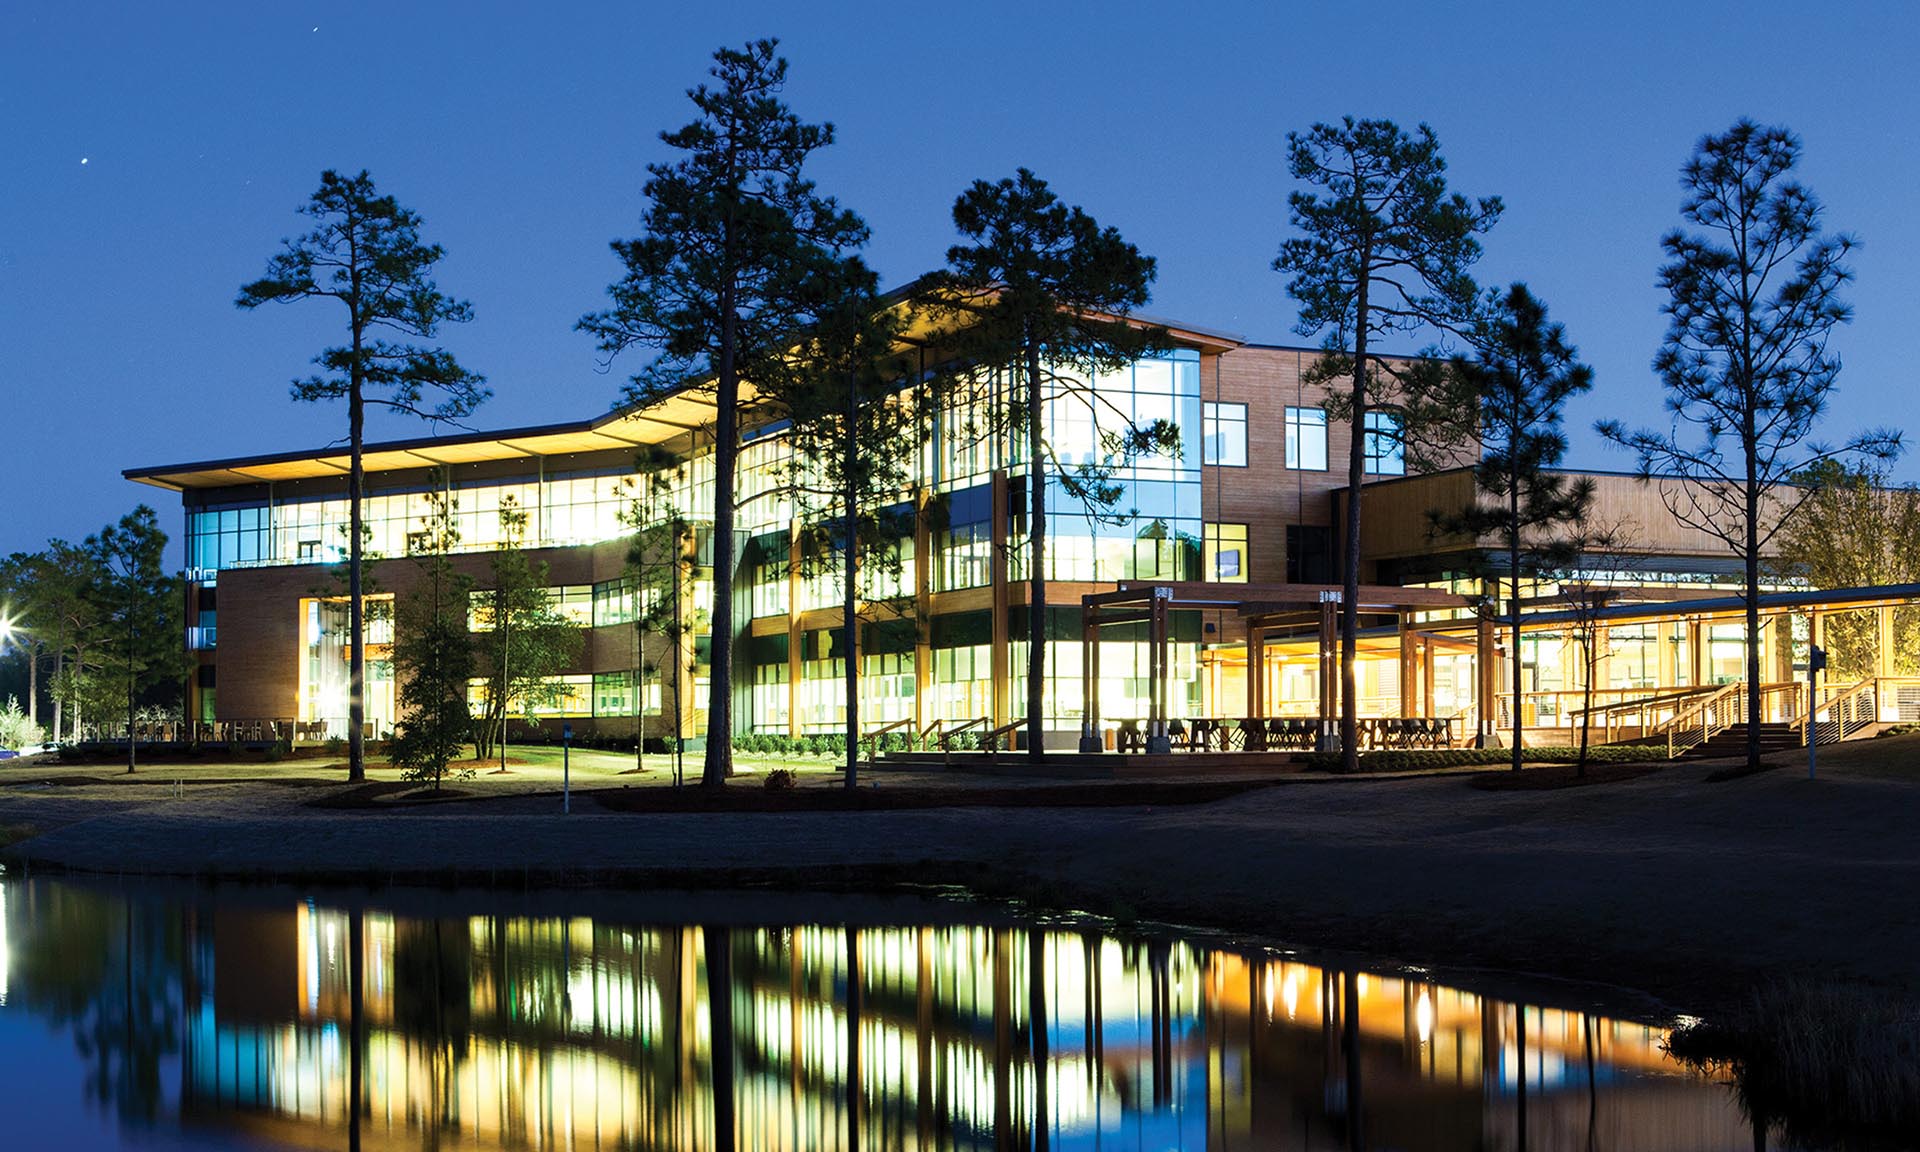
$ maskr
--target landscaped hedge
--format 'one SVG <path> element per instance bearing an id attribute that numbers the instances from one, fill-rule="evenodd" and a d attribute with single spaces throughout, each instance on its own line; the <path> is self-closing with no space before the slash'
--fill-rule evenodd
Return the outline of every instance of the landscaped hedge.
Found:
<path id="1" fill-rule="evenodd" d="M 1363 752 L 1359 758 L 1359 770 L 1366 772 L 1418 771 L 1459 767 L 1509 764 L 1512 750 L 1501 748 L 1477 749 L 1391 749 Z M 1588 748 L 1589 763 L 1633 763 L 1664 760 L 1663 749 L 1628 745 L 1603 745 Z M 1571 763 L 1578 759 L 1578 750 L 1572 747 L 1545 746 L 1523 748 L 1522 762 L 1541 763 Z M 1337 772 L 1341 770 L 1343 758 L 1337 753 L 1313 753 L 1304 758 L 1306 763 L 1312 769 Z"/>

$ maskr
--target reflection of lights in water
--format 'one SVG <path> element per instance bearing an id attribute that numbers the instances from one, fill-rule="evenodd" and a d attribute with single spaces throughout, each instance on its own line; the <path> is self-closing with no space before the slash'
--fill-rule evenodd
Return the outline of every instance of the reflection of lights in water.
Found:
<path id="1" fill-rule="evenodd" d="M 7 1004 L 10 960 L 9 929 L 7 914 L 6 888 L 0 884 L 0 1006 Z"/>
<path id="2" fill-rule="evenodd" d="M 1287 974 L 1282 986 L 1282 999 L 1287 1018 L 1291 1020 L 1296 1018 L 1299 1001 L 1299 973 L 1297 969 L 1291 969 Z"/>
<path id="3" fill-rule="evenodd" d="M 1273 970 L 1272 966 L 1267 966 L 1264 977 L 1264 1000 L 1266 1015 L 1270 1021 L 1272 1017 L 1275 998 L 1275 992 Z"/>
<path id="4" fill-rule="evenodd" d="M 1434 1009 L 1430 995 L 1426 989 L 1422 988 L 1417 999 L 1415 1007 L 1415 1019 L 1419 1042 L 1424 1045 L 1431 1040 L 1435 1021 Z"/>

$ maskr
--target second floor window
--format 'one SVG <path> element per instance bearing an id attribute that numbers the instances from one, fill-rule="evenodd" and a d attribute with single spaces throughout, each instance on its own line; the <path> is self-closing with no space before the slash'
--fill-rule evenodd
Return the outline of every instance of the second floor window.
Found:
<path id="1" fill-rule="evenodd" d="M 1364 467 L 1367 474 L 1384 475 L 1403 475 L 1405 471 L 1405 457 L 1400 418 L 1396 413 L 1381 411 L 1370 411 L 1365 414 Z"/>
<path id="2" fill-rule="evenodd" d="M 1247 406 L 1243 404 L 1207 402 L 1203 404 L 1203 463 L 1207 465 L 1232 466 L 1247 466 Z"/>
<path id="3" fill-rule="evenodd" d="M 1285 411 L 1285 438 L 1286 468 L 1296 470 L 1326 471 L 1327 467 L 1327 421 L 1325 412 L 1322 408 L 1287 407 Z"/>

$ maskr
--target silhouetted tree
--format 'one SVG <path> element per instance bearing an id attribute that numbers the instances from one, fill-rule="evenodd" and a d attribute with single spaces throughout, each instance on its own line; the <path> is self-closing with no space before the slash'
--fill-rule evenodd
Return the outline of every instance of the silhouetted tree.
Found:
<path id="1" fill-rule="evenodd" d="M 324 371 L 293 383 L 292 396 L 299 401 L 347 399 L 349 412 L 349 779 L 364 780 L 365 630 L 362 567 L 363 430 L 365 406 L 375 404 L 437 422 L 463 419 L 490 395 L 481 377 L 467 371 L 444 349 L 406 343 L 404 338 L 432 339 L 442 324 L 471 320 L 471 305 L 444 295 L 430 275 L 445 250 L 419 240 L 420 217 L 388 196 L 379 195 L 366 170 L 348 178 L 330 169 L 322 174 L 320 187 L 299 211 L 318 225 L 269 260 L 266 276 L 242 287 L 235 304 L 247 310 L 271 301 L 333 299 L 346 306 L 349 344 L 326 349 L 313 359 Z"/>
<path id="2" fill-rule="evenodd" d="M 127 725 L 127 772 L 136 771 L 135 719 L 143 693 L 157 685 L 182 683 L 186 661 L 184 642 L 184 586 L 179 577 L 166 573 L 163 563 L 167 539 L 152 508 L 142 505 L 85 542 L 97 583 L 92 588 L 106 674 L 122 689 Z"/>
<path id="3" fill-rule="evenodd" d="M 1664 503 L 1677 520 L 1721 539 L 1742 562 L 1746 613 L 1747 759 L 1757 767 L 1761 752 L 1760 586 L 1763 552 L 1812 489 L 1792 489 L 1793 478 L 1827 459 L 1891 459 L 1902 447 L 1898 431 L 1873 429 L 1828 448 L 1811 439 L 1836 384 L 1841 361 L 1828 347 L 1833 330 L 1852 316 L 1840 293 L 1853 274 L 1846 261 L 1857 241 L 1847 235 L 1822 233 L 1822 203 L 1792 176 L 1803 146 L 1793 132 L 1741 119 L 1724 135 L 1705 137 L 1682 170 L 1682 219 L 1699 232 L 1672 231 L 1661 240 L 1669 261 L 1659 270 L 1670 324 L 1653 365 L 1667 393 L 1670 428 L 1629 430 L 1620 420 L 1601 421 L 1600 433 L 1636 454 L 1643 479 L 1657 478 Z"/>
<path id="4" fill-rule="evenodd" d="M 1423 124 L 1411 136 L 1391 121 L 1345 118 L 1337 126 L 1322 123 L 1288 135 L 1289 169 L 1307 187 L 1289 194 L 1290 224 L 1299 235 L 1284 242 L 1273 268 L 1288 275 L 1287 291 L 1299 304 L 1298 332 L 1307 336 L 1325 333 L 1324 352 L 1312 373 L 1320 381 L 1348 380 L 1345 393 L 1329 404 L 1329 412 L 1351 425 L 1341 609 L 1341 748 L 1346 770 L 1357 770 L 1358 698 L 1355 675 L 1367 411 L 1393 402 L 1405 369 L 1379 355 L 1376 342 L 1393 334 L 1454 327 L 1471 317 L 1479 290 L 1467 271 L 1481 254 L 1477 236 L 1495 224 L 1503 208 L 1498 196 L 1472 201 L 1447 189 L 1444 160 L 1435 134 Z"/>
<path id="5" fill-rule="evenodd" d="M 1438 393 L 1419 393 L 1410 408 L 1432 405 L 1462 415 L 1481 447 L 1480 460 L 1472 467 L 1478 500 L 1464 508 L 1432 512 L 1435 529 L 1475 540 L 1491 535 L 1499 543 L 1510 592 L 1508 616 L 1513 698 L 1511 767 L 1519 771 L 1523 757 L 1523 666 L 1520 653 L 1523 581 L 1567 564 L 1579 551 L 1565 529 L 1585 515 L 1593 496 L 1593 481 L 1554 471 L 1566 454 L 1567 440 L 1562 428 L 1566 401 L 1591 389 L 1592 369 L 1579 362 L 1561 324 L 1549 321 L 1546 307 L 1520 283 L 1488 294 L 1481 316 L 1465 329 L 1474 354 L 1455 358 Z M 1488 574 L 1496 590 L 1499 578 Z"/>
<path id="6" fill-rule="evenodd" d="M 1139 456 L 1179 450 L 1179 428 L 1169 420 L 1138 422 L 1093 388 L 1095 374 L 1120 368 L 1166 347 L 1165 329 L 1129 318 L 1149 301 L 1156 261 L 1081 209 L 1065 204 L 1034 172 L 1021 167 L 1011 179 L 975 182 L 954 202 L 953 222 L 966 241 L 947 250 L 948 268 L 928 281 L 926 299 L 950 320 L 940 339 L 964 373 L 994 372 L 1007 382 L 1005 405 L 986 414 L 993 428 L 1005 429 L 1026 454 L 1026 577 L 1029 585 L 1026 726 L 1029 755 L 1043 755 L 1046 624 L 1046 493 L 1050 475 L 1094 517 L 1110 516 L 1126 492 L 1115 480 L 1118 467 Z M 1047 436 L 1046 403 L 1056 398 L 1086 406 L 1103 432 L 1099 456 L 1065 467 Z"/>
<path id="7" fill-rule="evenodd" d="M 500 767 L 506 768 L 506 725 L 517 702 L 522 716 L 533 717 L 539 709 L 560 703 L 565 687 L 555 679 L 577 660 L 585 641 L 584 629 L 552 603 L 547 564 L 530 559 L 523 546 L 529 515 L 509 496 L 500 509 L 500 539 L 488 562 L 493 587 L 478 597 L 486 637 L 474 645 L 478 672 L 486 687 L 486 711 L 473 727 L 477 758 L 487 760 L 496 731 L 500 740 Z"/>
<path id="8" fill-rule="evenodd" d="M 1796 478 L 1796 483 L 1811 489 L 1800 510 L 1783 529 L 1769 570 L 1777 579 L 1801 581 L 1815 590 L 1920 581 L 1920 489 L 1911 484 L 1895 484 L 1883 467 L 1852 467 L 1829 459 Z M 1828 614 L 1825 619 L 1825 642 L 1833 684 L 1874 675 L 1881 656 L 1877 609 L 1865 612 Z M 1911 673 L 1920 654 L 1920 607 L 1893 607 L 1892 667 L 1896 673 Z"/>
<path id="9" fill-rule="evenodd" d="M 713 86 L 702 84 L 689 92 L 699 117 L 661 140 L 684 155 L 674 162 L 649 165 L 643 238 L 612 243 L 627 273 L 608 289 L 613 305 L 578 322 L 609 358 L 635 346 L 652 349 L 656 355 L 625 389 L 625 404 L 644 405 L 699 381 L 714 397 L 714 570 L 707 740 L 702 784 L 720 787 L 731 773 L 733 606 L 736 466 L 741 428 L 741 382 L 756 366 L 776 360 L 813 317 L 820 268 L 865 242 L 868 230 L 860 218 L 819 193 L 801 171 L 811 153 L 833 142 L 833 126 L 802 123 L 780 98 L 788 67 L 770 38 L 714 53 Z"/>
<path id="10" fill-rule="evenodd" d="M 899 539 L 912 530 L 911 513 L 900 504 L 914 477 L 920 422 L 900 388 L 910 381 L 910 367 L 897 352 L 905 311 L 889 307 L 878 292 L 876 276 L 858 258 L 849 258 L 833 275 L 821 277 L 822 300 L 816 321 L 768 380 L 793 423 L 789 438 L 793 449 L 792 487 L 797 515 L 808 527 L 802 558 L 837 558 L 841 593 L 847 789 L 857 787 L 860 734 L 859 684 L 861 571 L 867 571 L 870 584 L 900 571 Z"/>
<path id="11" fill-rule="evenodd" d="M 459 540 L 450 497 L 431 491 L 421 531 L 410 534 L 409 552 L 417 569 L 417 584 L 397 604 L 391 653 L 400 712 L 388 758 L 402 769 L 406 779 L 426 782 L 439 791 L 453 761 L 472 733 L 467 694 L 474 663 L 468 621 L 470 579 L 454 570 L 450 557 Z"/>

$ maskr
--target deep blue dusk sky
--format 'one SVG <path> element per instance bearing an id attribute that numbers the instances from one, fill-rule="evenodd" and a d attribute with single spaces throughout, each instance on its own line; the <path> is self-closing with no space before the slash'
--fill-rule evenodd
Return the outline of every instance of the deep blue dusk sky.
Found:
<path id="1" fill-rule="evenodd" d="M 489 428 L 590 416 L 608 408 L 630 363 L 604 375 L 574 319 L 599 305 L 617 269 L 606 242 L 635 233 L 644 165 L 666 155 L 657 133 L 689 119 L 684 90 L 701 79 L 714 47 L 776 34 L 793 65 L 788 100 L 806 119 L 834 121 L 840 137 L 812 173 L 874 226 L 870 257 L 892 285 L 937 265 L 952 237 L 947 209 L 966 182 L 1028 166 L 1160 260 L 1153 312 L 1271 342 L 1302 342 L 1271 258 L 1286 230 L 1284 132 L 1347 113 L 1434 125 L 1460 191 L 1505 196 L 1508 216 L 1488 239 L 1482 281 L 1524 278 L 1547 300 L 1597 372 L 1597 392 L 1573 410 L 1576 465 L 1627 468 L 1587 430 L 1599 415 L 1660 420 L 1658 388 L 1647 367 L 1663 328 L 1655 282 L 1660 233 L 1677 223 L 1677 169 L 1699 137 L 1744 115 L 1793 127 L 1808 145 L 1802 176 L 1827 202 L 1830 224 L 1860 235 L 1855 323 L 1837 338 L 1846 364 L 1830 430 L 1903 419 L 1914 406 L 1909 344 L 1920 246 L 1913 210 L 1920 97 L 1908 54 L 1920 39 L 1920 11 L 1907 4 L 1663 3 L 1559 4 L 956 4 L 326 4 L 10 4 L 0 16 L 0 405 L 8 459 L 0 490 L 0 553 L 83 536 L 144 498 L 178 531 L 177 498 L 121 480 L 121 468 L 324 445 L 345 433 L 343 407 L 292 404 L 286 385 L 339 330 L 337 313 L 318 303 L 237 312 L 235 289 L 260 273 L 325 168 L 361 169 L 427 219 L 426 236 L 447 246 L 440 283 L 474 302 L 477 319 L 445 340 L 497 393 L 475 422 Z M 373 436 L 417 434 L 420 426 L 385 420 Z"/>

